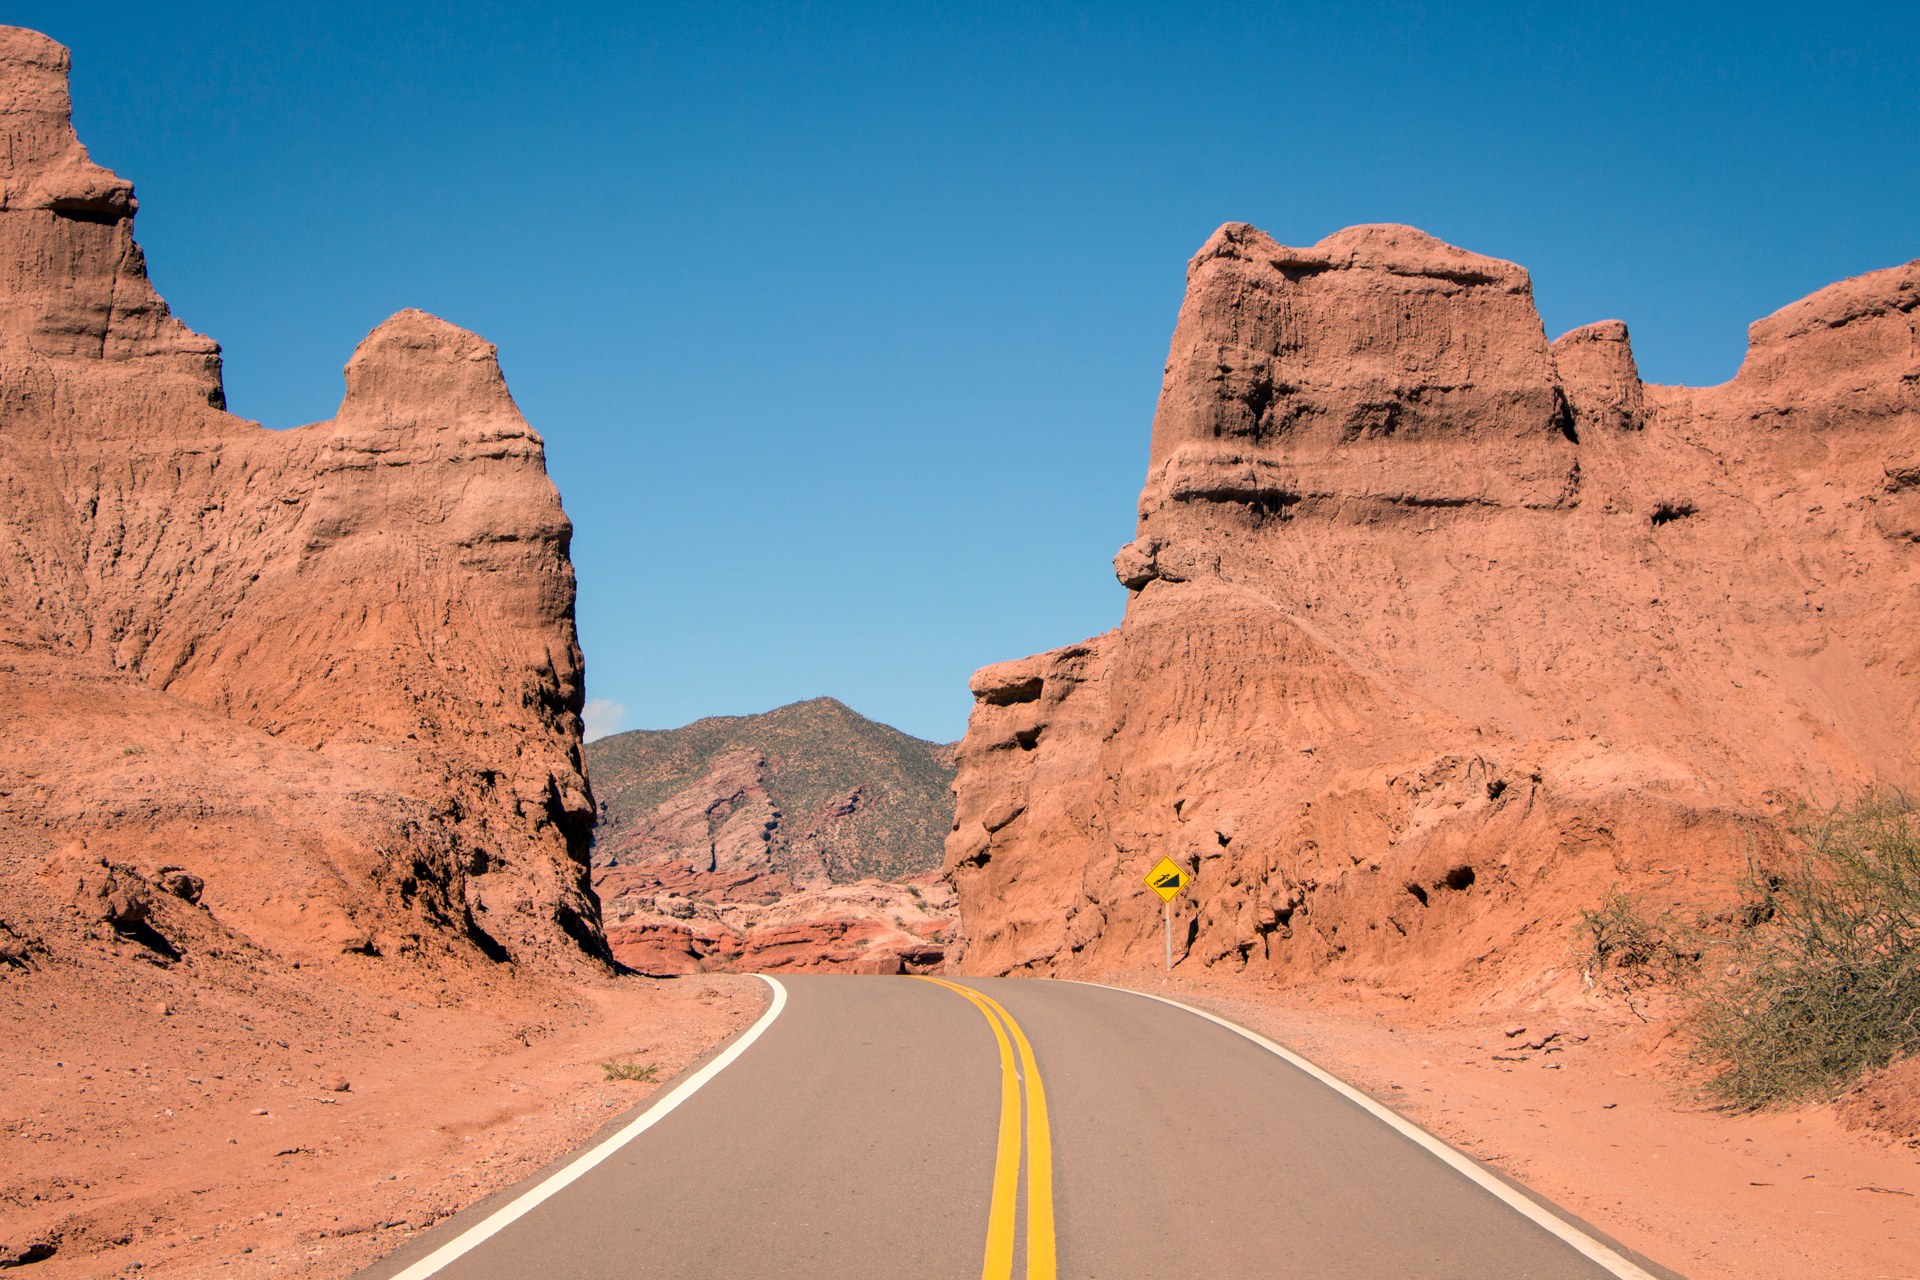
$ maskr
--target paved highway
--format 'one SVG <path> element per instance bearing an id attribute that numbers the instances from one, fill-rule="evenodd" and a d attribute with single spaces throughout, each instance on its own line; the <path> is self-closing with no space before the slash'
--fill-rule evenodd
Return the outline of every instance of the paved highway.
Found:
<path id="1" fill-rule="evenodd" d="M 913 1276 L 934 1280 L 1185 1280 L 1254 1277 L 1563 1280 L 1674 1275 L 1623 1251 L 1273 1044 L 1192 1010 L 1136 993 L 1050 980 L 884 978 L 814 975 L 768 979 L 774 997 L 762 1019 L 707 1064 L 673 1083 L 586 1148 L 418 1238 L 361 1275 L 361 1280 L 660 1280 Z"/>

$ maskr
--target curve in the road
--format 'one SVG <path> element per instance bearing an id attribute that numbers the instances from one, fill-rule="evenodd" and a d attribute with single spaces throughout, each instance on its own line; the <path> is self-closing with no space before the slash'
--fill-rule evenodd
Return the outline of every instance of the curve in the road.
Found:
<path id="1" fill-rule="evenodd" d="M 777 1276 L 798 1280 L 910 1274 L 929 1280 L 1011 1280 L 1024 1236 L 1027 1280 L 1173 1280 L 1288 1275 L 1324 1280 L 1677 1280 L 1525 1192 L 1291 1051 L 1208 1012 L 1143 992 L 1056 980 L 895 978 L 800 975 L 766 981 L 774 999 L 750 1029 L 596 1144 L 404 1245 L 357 1280 L 684 1280 L 690 1276 Z"/>
<path id="2" fill-rule="evenodd" d="M 776 978 L 755 974 L 771 988 L 772 998 L 759 1019 L 730 1045 L 612 1137 L 529 1188 L 503 1206 L 395 1276 L 393 1280 L 426 1280 L 508 1227 L 581 1178 L 674 1111 L 746 1051 L 780 1015 L 787 1003 L 787 990 Z"/>
<path id="3" fill-rule="evenodd" d="M 1507 1205 L 1622 1280 L 1656 1280 L 1650 1273 L 1544 1208 L 1457 1149 L 1299 1055 L 1246 1028 L 1208 1012 L 1162 996 L 1094 983 L 1076 982 L 1080 985 L 1118 991 L 1163 1003 L 1219 1025 L 1256 1044 L 1319 1081 L 1431 1153 Z"/>

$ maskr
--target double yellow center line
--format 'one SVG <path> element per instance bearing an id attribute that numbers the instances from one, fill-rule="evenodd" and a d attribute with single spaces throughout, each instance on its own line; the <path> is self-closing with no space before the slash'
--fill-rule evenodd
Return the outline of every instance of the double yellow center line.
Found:
<path id="1" fill-rule="evenodd" d="M 932 977 L 924 978 L 968 998 L 988 1021 L 997 1042 L 1002 1070 L 1002 1091 L 995 1168 L 982 1280 L 1008 1280 L 1012 1277 L 1021 1147 L 1021 1084 L 1024 1080 L 1027 1149 L 1026 1280 L 1056 1280 L 1056 1257 L 1050 1135 L 1044 1091 L 1032 1048 L 1020 1026 L 997 1001 L 973 989 Z M 1016 1073 L 1014 1046 L 1018 1048 L 1019 1069 Z"/>

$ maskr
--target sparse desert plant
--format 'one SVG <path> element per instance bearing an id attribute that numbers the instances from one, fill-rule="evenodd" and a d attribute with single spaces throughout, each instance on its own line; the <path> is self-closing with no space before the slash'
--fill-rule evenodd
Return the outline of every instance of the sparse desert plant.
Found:
<path id="1" fill-rule="evenodd" d="M 608 1060 L 600 1064 L 605 1074 L 604 1079 L 610 1081 L 619 1080 L 654 1081 L 658 1068 L 657 1064 L 640 1065 L 629 1058 Z"/>
<path id="2" fill-rule="evenodd" d="M 1641 896 L 1622 893 L 1617 886 L 1610 887 L 1597 909 L 1583 909 L 1575 933 L 1574 953 L 1581 969 L 1591 981 L 1603 980 L 1610 969 L 1632 982 L 1680 978 L 1696 967 L 1702 952 L 1689 930 L 1675 921 L 1668 910 L 1650 914 Z"/>
<path id="3" fill-rule="evenodd" d="M 1705 1090 L 1721 1106 L 1748 1109 L 1830 1097 L 1865 1073 L 1920 1049 L 1920 804 L 1897 790 L 1872 791 L 1795 831 L 1801 846 L 1797 856 L 1770 868 L 1751 860 L 1742 887 L 1746 899 L 1722 971 L 1700 989 L 1691 1021 L 1694 1058 L 1713 1072 Z"/>

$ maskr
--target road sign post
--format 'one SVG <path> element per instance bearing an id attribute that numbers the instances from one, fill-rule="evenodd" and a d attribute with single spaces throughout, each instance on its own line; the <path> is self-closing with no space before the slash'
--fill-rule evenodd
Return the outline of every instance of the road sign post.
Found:
<path id="1" fill-rule="evenodd" d="M 1145 883 L 1162 898 L 1165 910 L 1166 967 L 1171 970 L 1173 963 L 1171 953 L 1171 902 L 1191 880 L 1190 874 L 1166 856 L 1145 876 Z"/>

